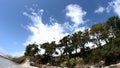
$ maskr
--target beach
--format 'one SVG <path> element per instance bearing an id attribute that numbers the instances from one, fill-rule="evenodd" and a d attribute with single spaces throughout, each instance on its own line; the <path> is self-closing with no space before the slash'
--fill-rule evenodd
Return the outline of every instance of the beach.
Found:
<path id="1" fill-rule="evenodd" d="M 27 59 L 24 63 L 20 64 L 20 67 L 23 68 L 39 68 L 37 67 L 30 66 L 30 61 L 28 60 Z"/>
<path id="2" fill-rule="evenodd" d="M 29 60 L 27 60 L 23 63 L 21 64 L 17 64 L 8 59 L 4 58 L 5 57 L 0 57 L 0 68 L 38 68 L 36 67 L 30 66 L 30 64 Z"/>

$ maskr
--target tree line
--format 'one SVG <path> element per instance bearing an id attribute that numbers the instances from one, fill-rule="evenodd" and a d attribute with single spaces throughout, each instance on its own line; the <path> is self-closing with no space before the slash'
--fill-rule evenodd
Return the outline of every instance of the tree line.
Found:
<path id="1" fill-rule="evenodd" d="M 30 59 L 32 61 L 39 64 L 45 64 L 49 63 L 51 65 L 61 65 L 59 64 L 66 61 L 68 63 L 65 63 L 69 66 L 71 62 L 71 58 L 74 58 L 75 62 L 73 64 L 74 66 L 77 62 L 76 61 L 78 60 L 77 57 L 81 58 L 85 61 L 88 62 L 90 59 L 87 58 L 91 55 L 92 55 L 91 52 L 95 49 L 92 49 L 90 48 L 88 43 L 94 43 L 92 44 L 96 46 L 96 50 L 97 48 L 102 49 L 103 46 L 106 45 L 111 44 L 107 47 L 114 48 L 112 47 L 116 45 L 120 46 L 119 43 L 120 45 L 120 18 L 117 16 L 112 16 L 114 17 L 110 17 L 107 21 L 102 23 L 98 23 L 93 25 L 88 29 L 83 30 L 85 31 L 80 31 L 76 32 L 71 35 L 68 35 L 59 40 L 59 43 L 57 43 L 54 41 L 50 42 L 46 42 L 42 44 L 37 44 L 35 43 L 27 45 L 25 51 L 24 56 L 28 56 Z M 46 50 L 45 51 L 44 54 L 40 54 L 41 50 L 42 49 Z M 99 54 L 100 57 L 104 56 L 101 54 Z M 106 44 L 101 44 L 104 42 Z M 119 48 L 118 50 L 120 51 Z M 57 55 L 59 56 L 54 56 Z M 100 49 L 99 51 L 101 51 Z M 87 45 L 89 46 L 86 46 Z M 85 60 L 84 59 L 85 57 Z"/>

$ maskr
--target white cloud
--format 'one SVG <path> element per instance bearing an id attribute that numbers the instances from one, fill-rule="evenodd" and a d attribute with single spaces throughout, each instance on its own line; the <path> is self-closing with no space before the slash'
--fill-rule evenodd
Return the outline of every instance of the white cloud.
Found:
<path id="1" fill-rule="evenodd" d="M 101 6 L 99 6 L 98 9 L 95 10 L 95 13 L 103 13 L 105 10 L 105 8 Z"/>
<path id="2" fill-rule="evenodd" d="M 78 6 L 80 5 L 75 4 L 71 4 L 67 6 L 66 9 L 67 11 L 66 16 L 70 18 L 72 22 L 76 23 L 73 25 L 76 26 L 77 26 L 84 23 L 85 21 L 84 22 L 83 18 L 86 14 L 87 12 L 82 10 L 82 7 Z"/>
<path id="3" fill-rule="evenodd" d="M 31 33 L 28 37 L 25 43 L 23 44 L 26 45 L 36 42 L 34 43 L 41 44 L 47 42 L 56 41 L 58 43 L 60 39 L 61 39 L 65 36 L 74 32 L 77 31 L 81 30 L 82 31 L 86 28 L 84 27 L 79 27 L 80 24 L 84 24 L 85 23 L 85 19 L 84 21 L 83 18 L 86 14 L 86 12 L 82 10 L 83 9 L 79 6 L 77 5 L 73 5 L 71 4 L 66 7 L 67 11 L 66 16 L 71 18 L 71 20 L 75 23 L 72 23 L 68 22 L 68 21 L 62 24 L 59 23 L 55 18 L 51 17 L 48 18 L 50 19 L 49 22 L 51 23 L 47 24 L 44 24 L 42 17 L 44 12 L 44 10 L 42 9 L 37 12 L 35 12 L 35 10 L 31 8 L 30 7 L 30 11 L 29 12 L 31 13 L 26 12 L 22 13 L 29 18 L 32 22 L 31 24 L 27 25 L 27 31 L 28 29 Z M 16 55 L 11 54 L 14 56 L 19 55 L 23 54 L 22 52 L 21 54 L 18 51 L 17 53 L 13 53 Z M 43 54 L 44 52 L 44 50 L 40 50 L 42 51 L 39 53 Z"/>
<path id="4" fill-rule="evenodd" d="M 106 12 L 108 13 L 111 12 L 112 8 L 113 9 L 110 5 L 110 2 L 109 4 L 106 8 Z"/>
<path id="5" fill-rule="evenodd" d="M 120 17 L 120 0 L 114 0 L 110 2 L 109 3 L 109 4 L 108 8 L 112 8 L 115 13 Z M 110 10 L 109 9 L 109 11 L 110 11 Z"/>
<path id="6" fill-rule="evenodd" d="M 24 15 L 28 16 L 32 21 L 34 23 L 27 26 L 31 33 L 32 33 L 27 40 L 25 44 L 33 43 L 36 42 L 37 44 L 41 44 L 42 43 L 54 41 L 58 42 L 61 38 L 68 34 L 68 33 L 65 32 L 63 27 L 60 25 L 62 24 L 60 24 L 56 21 L 52 21 L 55 19 L 51 18 L 50 17 L 50 21 L 54 22 L 50 25 L 46 24 L 43 23 L 42 18 L 43 10 L 42 8 L 42 12 L 37 13 L 35 12 L 31 12 L 31 14 L 29 14 L 25 12 L 24 11 Z"/>
<path id="7" fill-rule="evenodd" d="M 44 24 L 44 22 L 42 20 L 42 16 L 44 12 L 44 10 L 42 9 L 37 12 L 35 12 L 35 10 L 31 8 L 30 9 L 31 12 L 30 13 L 26 12 L 22 13 L 29 18 L 32 22 L 32 24 L 27 25 L 27 29 L 33 34 L 29 35 L 29 36 L 25 43 L 24 43 L 25 45 L 36 42 L 38 44 L 42 44 L 42 43 L 54 41 L 59 42 L 59 40 L 63 38 L 63 37 L 76 31 L 82 30 L 82 31 L 86 28 L 84 27 L 79 27 L 79 25 L 84 23 L 85 21 L 84 22 L 83 18 L 86 14 L 86 12 L 82 10 L 82 9 L 79 5 L 73 4 L 75 5 L 71 4 L 66 7 L 67 11 L 66 16 L 70 17 L 71 19 L 74 23 L 72 24 L 68 22 L 63 23 L 65 24 L 60 24 L 55 18 L 51 17 L 48 18 L 51 20 L 49 20 L 51 24 Z"/>
<path id="8" fill-rule="evenodd" d="M 112 11 L 118 15 L 120 18 L 120 0 L 113 0 L 110 2 L 108 2 L 108 6 L 107 7 L 103 7 L 99 6 L 99 7 L 96 11 L 95 9 L 95 13 L 100 13 L 107 12 L 108 13 Z"/>

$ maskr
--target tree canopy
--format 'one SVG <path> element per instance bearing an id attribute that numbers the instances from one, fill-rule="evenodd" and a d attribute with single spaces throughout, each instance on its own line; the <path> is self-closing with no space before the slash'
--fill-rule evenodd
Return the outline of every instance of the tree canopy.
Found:
<path id="1" fill-rule="evenodd" d="M 68 35 L 64 37 L 60 40 L 58 44 L 57 45 L 55 41 L 50 42 L 52 43 L 46 42 L 45 43 L 38 45 L 40 44 L 35 44 L 35 43 L 27 45 L 26 48 L 25 52 L 25 56 L 27 56 L 34 57 L 38 55 L 42 56 L 41 60 L 42 59 L 43 59 L 47 58 L 45 57 L 48 56 L 52 59 L 47 59 L 50 60 L 51 65 L 56 65 L 54 64 L 60 65 L 60 63 L 62 63 L 66 61 L 67 58 L 68 60 L 68 64 L 70 64 L 70 62 L 69 62 L 71 58 L 75 58 L 78 57 L 83 58 L 85 64 L 86 63 L 92 63 L 99 62 L 101 60 L 105 60 L 112 54 L 110 53 L 116 52 L 114 53 L 120 52 L 120 49 L 117 48 L 120 48 L 120 18 L 117 16 L 112 16 L 114 17 L 110 17 L 107 21 L 103 23 L 98 23 L 93 25 L 88 29 L 83 30 L 85 31 L 79 31 L 74 33 L 70 35 Z M 94 49 L 90 49 L 90 47 L 85 46 L 88 45 L 89 42 L 92 42 L 94 46 L 95 45 L 98 46 Z M 43 55 L 38 53 L 42 50 L 40 49 L 44 49 L 45 51 L 45 53 Z M 60 54 L 56 57 L 55 58 L 55 54 Z M 103 42 L 105 43 L 104 45 L 102 44 Z M 58 49 L 59 51 L 59 52 L 57 51 Z M 49 61 L 47 62 L 46 63 L 50 62 Z M 43 61 L 38 61 L 41 62 Z M 114 48 L 113 46 L 114 44 Z M 78 51 L 79 50 L 81 51 Z M 101 51 L 102 50 L 104 51 Z M 54 62 L 56 63 L 53 63 Z"/>

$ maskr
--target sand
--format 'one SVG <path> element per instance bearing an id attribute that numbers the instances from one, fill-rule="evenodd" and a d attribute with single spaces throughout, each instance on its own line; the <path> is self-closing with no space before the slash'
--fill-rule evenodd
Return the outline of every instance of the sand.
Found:
<path id="1" fill-rule="evenodd" d="M 37 67 L 30 66 L 30 64 L 29 60 L 27 60 L 22 64 L 19 66 L 22 68 L 39 68 Z"/>

